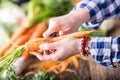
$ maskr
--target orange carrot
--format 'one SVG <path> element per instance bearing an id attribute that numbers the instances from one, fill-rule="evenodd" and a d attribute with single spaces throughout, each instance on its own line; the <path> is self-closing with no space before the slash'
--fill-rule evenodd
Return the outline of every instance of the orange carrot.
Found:
<path id="1" fill-rule="evenodd" d="M 74 65 L 77 69 L 79 66 L 79 62 L 76 57 L 73 56 L 72 59 Z"/>
<path id="2" fill-rule="evenodd" d="M 39 23 L 39 25 L 38 23 L 34 32 L 31 36 L 30 39 L 32 39 L 37 38 L 42 36 L 43 32 L 45 32 L 47 29 L 47 25 L 44 23 Z M 28 51 L 25 51 L 22 55 L 25 59 L 29 58 L 30 55 Z"/>
<path id="3" fill-rule="evenodd" d="M 82 32 L 77 32 L 63 36 L 53 38 L 49 39 L 49 42 L 54 42 L 60 40 L 64 38 L 74 38 L 72 37 L 77 38 L 81 38 L 93 32 L 94 31 L 84 31 Z"/>
<path id="4" fill-rule="evenodd" d="M 67 60 L 61 61 L 42 61 L 38 63 L 33 64 L 28 67 L 28 70 L 44 70 L 48 72 L 53 72 L 57 74 L 59 74 L 66 71 L 70 72 L 74 72 L 72 70 L 68 68 L 69 65 L 72 61 L 76 68 L 80 67 L 79 66 L 79 62 L 78 60 L 79 58 L 83 60 L 85 60 L 81 58 L 84 57 L 79 54 L 77 55 L 76 55 L 66 59 Z"/>
<path id="5" fill-rule="evenodd" d="M 34 32 L 31 36 L 30 39 L 37 38 L 37 37 L 41 37 L 42 35 L 47 29 L 48 28 L 46 24 L 41 22 L 42 23 L 37 24 L 37 26 Z"/>
<path id="6" fill-rule="evenodd" d="M 74 0 L 74 5 L 75 5 L 83 0 Z"/>
<path id="7" fill-rule="evenodd" d="M 30 36 L 34 31 L 36 27 L 36 26 L 33 27 L 27 31 L 28 32 L 16 40 L 13 44 L 4 54 L 5 54 L 16 48 L 16 46 L 19 46 L 25 44 L 25 42 L 27 42 L 29 40 Z"/>
<path id="8" fill-rule="evenodd" d="M 20 25 L 16 31 L 14 33 L 11 38 L 11 41 L 15 41 L 17 39 L 22 35 L 26 33 L 29 29 L 27 25 L 28 19 L 27 17 L 23 19 Z"/>
<path id="9" fill-rule="evenodd" d="M 45 38 L 39 38 L 33 39 L 28 42 L 25 44 L 27 52 L 28 51 L 34 51 L 39 50 L 39 45 L 46 42 L 54 42 L 60 40 L 64 38 L 81 38 L 93 32 L 94 31 L 86 31 L 82 32 L 78 32 L 66 35 L 58 37 L 52 38 L 43 39 Z"/>
<path id="10" fill-rule="evenodd" d="M 13 42 L 22 35 L 27 32 L 28 29 L 25 24 L 26 24 L 28 19 L 26 17 L 21 24 L 14 33 L 11 38 L 9 42 L 3 46 L 0 50 L 0 57 L 3 56 L 3 55 L 5 52 L 7 50 L 11 47 L 12 43 L 10 42 Z"/>

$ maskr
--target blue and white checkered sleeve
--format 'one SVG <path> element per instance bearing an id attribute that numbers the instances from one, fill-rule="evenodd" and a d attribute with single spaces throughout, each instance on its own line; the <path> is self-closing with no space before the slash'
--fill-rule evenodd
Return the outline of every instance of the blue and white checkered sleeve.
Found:
<path id="1" fill-rule="evenodd" d="M 115 37 L 117 38 L 112 39 L 112 37 L 93 37 L 91 40 L 90 51 L 91 55 L 95 61 L 96 61 L 103 66 L 111 68 L 115 68 L 114 64 L 112 63 L 116 62 L 120 62 L 120 37 Z"/>
<path id="2" fill-rule="evenodd" d="M 83 0 L 83 1 L 79 3 L 75 6 L 74 6 L 73 10 L 75 10 L 79 8 L 85 8 L 90 13 L 91 19 L 90 21 L 84 24 L 84 26 L 85 26 L 90 29 L 98 29 L 100 24 L 101 24 L 103 20 L 110 18 L 114 18 L 120 16 L 120 0 Z"/>
<path id="3" fill-rule="evenodd" d="M 113 62 L 117 62 L 120 63 L 120 36 L 119 36 L 115 38 L 114 38 L 112 42 L 112 53 L 111 51 L 112 60 Z"/>

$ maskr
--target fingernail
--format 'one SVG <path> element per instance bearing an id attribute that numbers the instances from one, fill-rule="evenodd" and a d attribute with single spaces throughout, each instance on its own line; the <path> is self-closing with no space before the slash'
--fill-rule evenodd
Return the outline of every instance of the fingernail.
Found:
<path id="1" fill-rule="evenodd" d="M 45 33 L 43 33 L 43 37 L 45 38 Z"/>
<path id="2" fill-rule="evenodd" d="M 34 52 L 29 52 L 29 53 L 34 55 Z"/>
<path id="3" fill-rule="evenodd" d="M 46 33 L 47 32 L 43 33 L 43 37 L 46 38 L 47 38 Z"/>
<path id="4" fill-rule="evenodd" d="M 41 49 L 42 49 L 43 45 L 42 44 L 38 47 Z"/>

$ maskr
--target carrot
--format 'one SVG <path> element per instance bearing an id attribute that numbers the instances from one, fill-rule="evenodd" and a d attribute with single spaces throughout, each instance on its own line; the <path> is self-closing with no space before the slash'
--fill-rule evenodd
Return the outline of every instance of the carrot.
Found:
<path id="1" fill-rule="evenodd" d="M 77 69 L 79 66 L 79 62 L 75 56 L 73 56 L 72 59 L 73 63 Z"/>
<path id="2" fill-rule="evenodd" d="M 29 52 L 35 51 L 39 50 L 39 45 L 46 42 L 54 42 L 62 39 L 67 37 L 80 38 L 85 36 L 93 32 L 94 31 L 87 31 L 85 32 L 80 32 L 74 33 L 67 35 L 62 36 L 53 38 L 49 38 L 45 39 L 46 38 L 41 38 L 31 39 L 30 41 L 26 42 L 24 46 L 25 50 L 25 51 L 21 57 L 16 61 L 19 62 L 23 64 L 27 61 L 28 61 L 28 59 L 30 56 Z M 22 69 L 23 71 L 25 67 L 22 67 L 22 65 L 13 64 L 16 65 L 16 70 L 19 70 L 15 72 L 20 73 L 21 73 Z M 66 65 L 64 66 L 62 66 L 62 64 L 65 65 L 63 64 L 68 63 L 66 62 L 64 63 L 62 63 L 59 67 L 56 68 L 58 68 L 61 66 L 63 67 L 60 69 L 60 73 L 61 72 L 65 70 L 68 64 Z M 69 64 L 69 61 L 72 61 L 70 60 L 68 60 L 68 62 Z"/>
<path id="3" fill-rule="evenodd" d="M 28 19 L 27 17 L 23 19 L 20 25 L 13 35 L 12 34 L 11 41 L 15 41 L 16 40 L 22 35 L 26 33 L 29 29 L 27 25 Z"/>
<path id="4" fill-rule="evenodd" d="M 37 26 L 34 32 L 30 38 L 31 39 L 39 37 L 43 36 L 42 35 L 47 29 L 48 28 L 46 24 L 41 22 L 42 23 L 37 24 Z"/>
<path id="5" fill-rule="evenodd" d="M 47 29 L 47 27 L 45 23 L 41 22 L 42 23 L 37 24 L 36 28 L 34 32 L 31 36 L 30 39 L 32 39 L 37 38 L 42 36 L 43 32 L 45 32 Z M 28 51 L 25 51 L 22 55 L 22 57 L 26 58 L 25 59 L 29 58 L 30 55 Z"/>
<path id="6" fill-rule="evenodd" d="M 73 4 L 75 5 L 83 0 L 74 0 L 74 3 Z"/>
<path id="7" fill-rule="evenodd" d="M 19 46 L 25 44 L 25 42 L 27 42 L 29 40 L 30 36 L 34 31 L 36 27 L 37 26 L 33 26 L 32 28 L 27 31 L 28 32 L 16 40 L 13 44 L 4 54 L 5 54 L 11 51 L 17 47 L 15 46 Z"/>
<path id="8" fill-rule="evenodd" d="M 14 33 L 11 38 L 9 42 L 3 46 L 0 50 L 0 57 L 3 56 L 3 55 L 5 52 L 6 51 L 11 47 L 12 43 L 10 42 L 14 42 L 14 41 L 18 39 L 16 38 L 18 38 L 22 35 L 27 32 L 28 29 L 25 25 L 28 19 L 27 18 L 23 19 L 23 20 L 21 24 Z"/>
<path id="9" fill-rule="evenodd" d="M 16 66 L 16 72 L 17 72 L 17 74 L 20 74 L 26 67 L 29 64 L 28 62 L 29 62 L 30 59 L 29 58 L 31 56 L 28 51 L 26 50 L 23 52 L 21 57 L 17 59 L 17 61 L 15 62 L 14 66 Z M 47 25 L 45 23 L 39 23 L 36 25 L 36 27 L 34 31 L 33 34 L 31 34 L 30 39 L 34 39 L 34 38 L 37 38 L 42 36 L 43 32 L 47 29 Z M 19 63 L 22 63 L 22 64 L 19 64 Z M 24 64 L 24 66 L 22 64 Z M 19 65 L 18 64 L 19 64 Z"/>
<path id="10" fill-rule="evenodd" d="M 50 67 L 60 64 L 60 60 L 59 62 L 57 61 L 42 61 L 37 63 L 36 63 L 29 66 L 28 69 L 31 70 L 35 69 L 38 70 L 45 70 L 43 71 L 49 70 Z"/>
<path id="11" fill-rule="evenodd" d="M 54 64 L 56 65 L 51 66 L 46 70 L 48 71 L 52 71 L 58 74 L 66 71 L 73 72 L 72 70 L 67 68 L 72 61 L 76 68 L 80 67 L 79 66 L 79 63 L 78 58 L 83 59 L 81 60 L 86 60 L 81 57 L 84 57 L 79 54 L 78 55 L 73 56 L 65 60 L 60 62 L 59 64 Z"/>
<path id="12" fill-rule="evenodd" d="M 85 31 L 83 32 L 78 32 L 66 35 L 58 37 L 53 38 L 49 38 L 43 39 L 45 38 L 39 38 L 33 39 L 29 41 L 25 44 L 27 52 L 28 51 L 34 51 L 39 50 L 39 45 L 46 42 L 54 42 L 60 40 L 64 38 L 80 38 L 85 36 L 93 32 L 94 31 Z"/>
<path id="13" fill-rule="evenodd" d="M 70 72 L 74 72 L 72 70 L 68 68 L 69 65 L 72 61 L 76 68 L 80 67 L 79 66 L 79 62 L 78 60 L 79 58 L 83 60 L 85 60 L 80 57 L 84 57 L 79 54 L 74 56 L 73 56 L 63 61 L 58 61 L 60 62 L 56 61 L 43 61 L 33 64 L 27 68 L 29 69 L 27 70 L 31 70 L 29 71 L 34 70 L 43 70 L 49 72 L 53 72 L 57 74 L 59 74 L 66 71 Z"/>
<path id="14" fill-rule="evenodd" d="M 86 31 L 82 32 L 77 32 L 63 36 L 52 38 L 47 41 L 52 42 L 54 42 L 60 40 L 64 38 L 68 38 L 66 37 L 70 38 L 74 38 L 72 37 L 77 38 L 81 38 L 93 32 L 94 31 Z"/>

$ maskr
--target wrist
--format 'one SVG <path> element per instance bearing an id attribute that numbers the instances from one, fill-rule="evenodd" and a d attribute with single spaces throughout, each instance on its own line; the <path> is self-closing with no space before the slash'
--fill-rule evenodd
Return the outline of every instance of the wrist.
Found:
<path id="1" fill-rule="evenodd" d="M 78 21 L 78 22 L 82 24 L 89 21 L 90 19 L 90 14 L 89 13 L 86 9 L 82 8 L 78 8 L 80 9 L 73 10 L 68 14 L 71 14 L 74 18 L 73 19 Z"/>
<path id="2" fill-rule="evenodd" d="M 80 46 L 79 47 L 81 55 L 85 56 L 90 54 L 90 40 L 92 40 L 88 37 L 83 37 L 85 38 L 80 39 Z"/>

